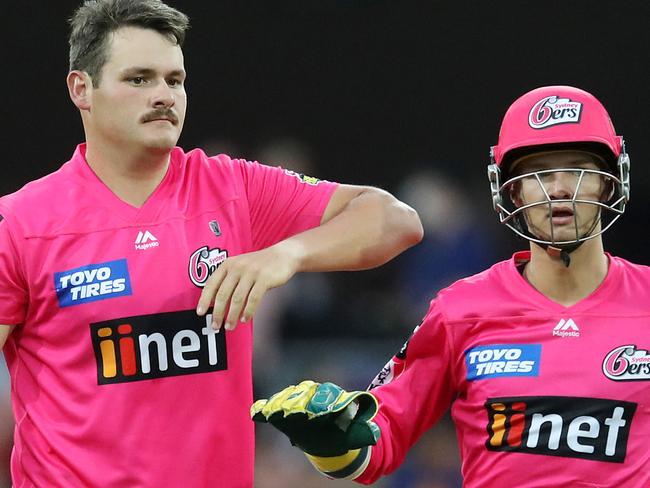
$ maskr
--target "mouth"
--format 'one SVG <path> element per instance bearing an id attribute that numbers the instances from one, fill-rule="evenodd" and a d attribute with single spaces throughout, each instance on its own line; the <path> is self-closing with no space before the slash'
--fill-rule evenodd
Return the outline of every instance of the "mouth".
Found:
<path id="1" fill-rule="evenodd" d="M 173 110 L 167 108 L 161 109 L 154 110 L 143 116 L 142 123 L 156 122 L 161 123 L 166 123 L 170 124 L 174 126 L 178 125 L 179 120 L 177 116 Z"/>
<path id="2" fill-rule="evenodd" d="M 554 208 L 551 213 L 551 220 L 554 225 L 559 225 L 574 224 L 574 214 L 573 209 L 569 208 Z"/>
<path id="3" fill-rule="evenodd" d="M 153 119 L 150 119 L 145 122 L 145 123 L 154 122 L 166 122 L 172 124 L 172 125 L 176 125 L 176 121 L 172 119 L 168 118 L 157 118 Z"/>

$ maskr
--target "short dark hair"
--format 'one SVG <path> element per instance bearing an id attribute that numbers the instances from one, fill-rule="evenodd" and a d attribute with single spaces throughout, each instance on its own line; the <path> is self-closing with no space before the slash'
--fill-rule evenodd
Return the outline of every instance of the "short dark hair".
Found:
<path id="1" fill-rule="evenodd" d="M 189 27 L 189 18 L 181 12 L 167 5 L 160 0 L 85 0 L 82 6 L 77 9 L 69 20 L 70 28 L 69 44 L 70 48 L 69 55 L 70 70 L 79 70 L 87 72 L 93 81 L 94 86 L 98 85 L 102 69 L 108 58 L 107 46 L 110 34 L 122 27 L 134 26 L 154 30 L 173 39 L 177 45 L 183 46 L 186 31 Z"/>

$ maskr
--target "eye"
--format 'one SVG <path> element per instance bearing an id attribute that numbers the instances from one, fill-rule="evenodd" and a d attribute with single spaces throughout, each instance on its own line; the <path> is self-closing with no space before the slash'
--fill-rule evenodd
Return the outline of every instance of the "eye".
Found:
<path id="1" fill-rule="evenodd" d="M 133 77 L 128 80 L 134 85 L 139 86 L 144 84 L 145 80 L 143 77 L 139 76 L 137 77 Z"/>
<path id="2" fill-rule="evenodd" d="M 169 79 L 167 82 L 170 87 L 177 87 L 182 85 L 182 84 L 181 80 L 177 79 Z"/>

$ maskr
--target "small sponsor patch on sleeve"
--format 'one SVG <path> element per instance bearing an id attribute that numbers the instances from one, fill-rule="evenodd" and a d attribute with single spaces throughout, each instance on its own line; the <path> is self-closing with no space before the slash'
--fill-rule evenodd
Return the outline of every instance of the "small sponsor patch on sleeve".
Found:
<path id="1" fill-rule="evenodd" d="M 413 332 L 407 341 L 403 345 L 396 355 L 391 358 L 369 385 L 368 390 L 370 390 L 389 383 L 402 374 L 406 367 L 406 361 L 409 343 L 414 334 L 420 329 L 421 325 L 415 327 Z"/>
<path id="2" fill-rule="evenodd" d="M 308 176 L 304 174 L 295 172 L 290 170 L 285 170 L 285 173 L 290 176 L 294 176 L 302 182 L 311 185 L 315 185 L 320 184 L 321 180 L 315 177 Z"/>
<path id="3" fill-rule="evenodd" d="M 132 295 L 130 279 L 126 259 L 122 259 L 103 263 L 91 264 L 74 269 L 54 273 L 55 287 L 60 306 L 65 307 L 123 296 Z"/>
<path id="4" fill-rule="evenodd" d="M 527 376 L 538 376 L 541 353 L 541 344 L 499 344 L 479 346 L 467 350 L 465 354 L 468 381 L 502 377 Z"/>

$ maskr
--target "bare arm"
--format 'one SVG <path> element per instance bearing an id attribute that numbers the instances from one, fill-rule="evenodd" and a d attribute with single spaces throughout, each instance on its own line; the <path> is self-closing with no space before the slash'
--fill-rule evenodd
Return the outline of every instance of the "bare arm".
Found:
<path id="1" fill-rule="evenodd" d="M 387 192 L 376 188 L 346 185 L 340 185 L 334 193 L 323 215 L 320 226 L 290 237 L 266 249 L 230 258 L 215 271 L 204 288 L 196 311 L 202 316 L 214 302 L 213 316 L 214 326 L 218 329 L 222 324 L 227 306 L 230 302 L 230 308 L 226 321 L 226 329 L 233 330 L 239 320 L 246 321 L 253 316 L 262 297 L 268 289 L 283 285 L 297 272 L 335 271 L 369 269 L 383 264 L 422 239 L 423 232 L 420 220 L 415 210 L 398 200 Z"/>
<path id="2" fill-rule="evenodd" d="M 415 210 L 398 200 L 387 192 L 376 188 L 340 185 L 330 200 L 319 226 L 280 242 L 276 246 L 293 255 L 298 264 L 298 271 L 344 271 L 368 269 L 382 265 L 422 239 L 423 233 L 422 226 Z"/>
<path id="3" fill-rule="evenodd" d="M 2 325 L 0 325 L 0 349 L 2 349 L 9 335 L 13 329 L 14 326 Z"/>

